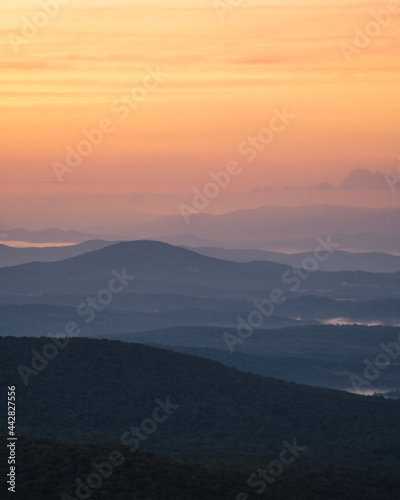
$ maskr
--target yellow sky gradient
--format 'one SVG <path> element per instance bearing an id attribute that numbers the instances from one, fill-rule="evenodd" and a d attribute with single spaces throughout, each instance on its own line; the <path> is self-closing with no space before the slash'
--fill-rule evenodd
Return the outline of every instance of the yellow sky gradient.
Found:
<path id="1" fill-rule="evenodd" d="M 298 186 L 323 182 L 339 182 L 355 167 L 364 165 L 374 170 L 396 170 L 400 151 L 400 1 L 398 11 L 370 42 L 347 62 L 340 47 L 341 42 L 352 43 L 356 27 L 362 28 L 374 19 L 371 12 L 396 7 L 396 1 L 358 1 L 244 0 L 236 7 L 227 9 L 221 20 L 212 0 L 137 0 L 127 1 L 63 0 L 56 14 L 28 40 L 19 38 L 27 19 L 32 21 L 50 0 L 36 1 L 14 0 L 0 7 L 0 79 L 2 191 L 5 196 L 65 196 L 69 193 L 117 192 L 190 193 L 193 187 L 204 185 L 211 169 L 222 169 L 229 160 L 238 158 L 237 145 L 267 125 L 274 110 L 286 108 L 297 117 L 253 162 L 246 164 L 239 180 L 230 187 L 233 191 L 246 191 L 257 186 Z M 82 129 L 94 129 L 104 118 L 112 121 L 115 130 L 59 184 L 52 167 L 53 161 L 64 162 L 67 146 L 75 147 L 83 138 Z M 124 120 L 112 108 L 113 104 L 142 84 L 150 66 L 168 74 Z"/>

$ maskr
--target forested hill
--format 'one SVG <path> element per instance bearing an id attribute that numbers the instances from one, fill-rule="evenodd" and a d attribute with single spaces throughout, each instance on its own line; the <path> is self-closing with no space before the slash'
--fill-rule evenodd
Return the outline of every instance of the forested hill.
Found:
<path id="1" fill-rule="evenodd" d="M 122 434 L 151 416 L 159 401 L 173 404 L 173 410 L 167 420 L 158 426 L 156 432 L 140 444 L 141 449 L 177 456 L 209 455 L 219 453 L 237 453 L 251 455 L 266 455 L 280 452 L 284 440 L 291 442 L 296 439 L 300 446 L 306 447 L 305 457 L 328 457 L 333 460 L 348 459 L 375 463 L 377 467 L 400 460 L 400 402 L 361 396 L 325 389 L 315 388 L 244 373 L 217 362 L 146 346 L 105 340 L 72 339 L 62 352 L 47 347 L 54 342 L 48 338 L 24 338 L 0 337 L 0 358 L 2 391 L 12 384 L 17 386 L 18 410 L 17 435 L 92 443 L 120 443 Z M 35 369 L 42 362 L 44 366 L 37 374 L 25 375 L 28 386 L 24 385 L 18 371 L 22 365 L 31 369 L 33 353 L 40 353 L 44 351 L 55 359 L 36 359 Z M 3 419 L 1 433 L 5 434 L 5 423 Z"/>

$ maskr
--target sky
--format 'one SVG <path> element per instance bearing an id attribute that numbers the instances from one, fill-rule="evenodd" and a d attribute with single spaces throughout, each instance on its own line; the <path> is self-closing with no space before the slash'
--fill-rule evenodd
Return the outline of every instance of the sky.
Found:
<path id="1" fill-rule="evenodd" d="M 298 0 L 14 0 L 0 7 L 0 40 L 1 224 L 5 227 L 83 227 L 106 219 L 108 224 L 121 217 L 124 223 L 137 212 L 161 214 L 178 212 L 179 202 L 190 204 L 196 189 L 202 190 L 212 179 L 212 172 L 227 171 L 228 165 L 236 164 L 236 175 L 229 174 L 229 182 L 207 209 L 214 213 L 263 204 L 341 203 L 368 206 L 400 206 L 399 183 L 395 192 L 384 186 L 346 189 L 340 184 L 357 169 L 400 174 L 400 34 L 400 1 Z"/>

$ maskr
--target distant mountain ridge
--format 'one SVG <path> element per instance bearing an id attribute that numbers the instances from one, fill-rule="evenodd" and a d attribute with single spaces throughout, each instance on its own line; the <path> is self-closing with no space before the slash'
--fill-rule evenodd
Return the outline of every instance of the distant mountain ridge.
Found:
<path id="1" fill-rule="evenodd" d="M 121 239 L 115 236 L 109 236 L 102 234 L 90 234 L 78 231 L 71 230 L 67 231 L 57 228 L 53 228 L 37 231 L 31 231 L 20 228 L 18 229 L 12 229 L 8 231 L 4 231 L 2 238 L 3 240 L 39 243 L 78 243 L 89 240 L 109 240 L 113 241 Z"/>
<path id="2" fill-rule="evenodd" d="M 113 240 L 136 240 L 147 239 L 160 240 L 175 244 L 194 246 L 226 246 L 226 248 L 249 248 L 284 251 L 289 250 L 291 245 L 293 251 L 311 251 L 315 246 L 315 238 L 327 235 L 342 235 L 342 250 L 349 249 L 359 251 L 380 251 L 400 254 L 400 208 L 374 209 L 370 208 L 326 205 L 313 205 L 294 207 L 288 207 L 271 205 L 252 209 L 247 209 L 216 215 L 202 213 L 191 216 L 189 224 L 178 214 L 159 217 L 154 220 L 150 219 L 145 222 L 120 225 L 116 227 L 121 234 L 117 235 L 108 228 L 113 234 L 93 234 L 77 231 L 63 231 L 55 228 L 42 231 L 11 230 L 4 233 L 3 239 L 37 242 L 69 242 L 76 243 L 92 239 Z"/>
<path id="3" fill-rule="evenodd" d="M 400 271 L 400 256 L 397 256 L 380 252 L 360 252 L 354 253 L 338 250 L 336 250 L 332 256 L 327 260 L 319 265 L 319 270 L 330 271 L 355 271 L 359 270 L 369 272 L 387 273 Z M 216 258 L 238 262 L 248 262 L 261 260 L 289 265 L 301 266 L 304 260 L 313 256 L 313 252 L 307 252 L 292 254 L 286 254 L 281 252 L 265 251 L 261 250 L 229 249 L 214 247 L 186 247 L 189 249 L 201 254 Z"/>
<path id="4" fill-rule="evenodd" d="M 292 253 L 287 253 L 257 249 L 233 248 L 232 242 L 228 245 L 221 243 L 217 246 L 209 246 L 199 245 L 203 241 L 187 236 L 176 236 L 161 240 L 167 243 L 177 240 L 176 245 L 206 256 L 236 262 L 266 261 L 279 263 L 292 266 L 292 265 L 301 266 L 304 259 L 314 256 L 312 252 Z M 8 267 L 33 262 L 52 262 L 63 260 L 109 246 L 119 241 L 89 240 L 75 245 L 35 247 L 26 247 L 22 248 L 0 244 L 0 267 Z M 389 253 L 377 252 L 349 252 L 338 249 L 327 261 L 320 262 L 319 269 L 325 271 L 351 271 L 360 270 L 368 272 L 388 273 L 400 271 L 400 255 L 393 255 Z M 333 235 L 332 239 L 342 247 L 343 241 L 341 235 Z M 365 240 L 366 235 L 359 235 L 359 241 Z M 191 242 L 191 245 L 184 244 L 185 241 Z M 272 247 L 276 242 L 269 241 Z M 282 243 L 288 245 L 290 241 Z M 373 238 L 378 239 L 377 234 Z M 296 245 L 295 240 L 292 245 Z"/>
<path id="5" fill-rule="evenodd" d="M 90 240 L 85 242 L 73 245 L 54 247 L 39 247 L 18 248 L 0 244 L 0 267 L 8 267 L 33 262 L 51 262 L 65 259 L 103 248 L 115 242 L 110 241 L 96 240 Z"/>
<path id="6" fill-rule="evenodd" d="M 245 209 L 218 215 L 203 213 L 191 216 L 188 226 L 180 215 L 166 216 L 147 224 L 137 224 L 132 226 L 132 235 L 146 239 L 158 238 L 169 235 L 189 233 L 205 239 L 223 241 L 234 240 L 263 239 L 261 238 L 277 239 L 314 238 L 322 235 L 342 233 L 352 235 L 364 233 L 375 233 L 389 236 L 398 234 L 400 225 L 400 209 L 396 208 L 376 209 L 369 208 L 326 205 L 310 205 L 295 207 L 288 207 L 271 205 L 253 209 Z"/>
<path id="7" fill-rule="evenodd" d="M 192 251 L 159 242 L 145 240 L 119 243 L 62 261 L 54 262 L 25 264 L 9 268 L 0 268 L 0 278 L 8 294 L 58 294 L 95 292 L 104 287 L 109 280 L 113 269 L 120 270 L 124 268 L 130 276 L 135 276 L 133 291 L 144 291 L 156 293 L 167 291 L 198 295 L 215 294 L 234 297 L 239 296 L 265 294 L 275 288 L 285 289 L 288 293 L 297 289 L 310 294 L 319 290 L 325 291 L 327 296 L 342 296 L 347 297 L 363 295 L 398 297 L 400 290 L 400 273 L 381 274 L 361 272 L 332 272 L 316 271 L 305 276 L 303 283 L 290 266 L 269 262 L 236 263 L 204 256 Z"/>

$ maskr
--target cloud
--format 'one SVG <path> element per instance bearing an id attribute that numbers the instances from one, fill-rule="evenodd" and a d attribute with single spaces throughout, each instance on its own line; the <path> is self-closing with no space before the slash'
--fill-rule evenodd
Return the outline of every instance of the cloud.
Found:
<path id="1" fill-rule="evenodd" d="M 267 192 L 272 191 L 274 188 L 271 186 L 267 186 L 265 187 L 257 187 L 251 190 L 250 193 L 254 193 Z"/>
<path id="2" fill-rule="evenodd" d="M 358 168 L 351 171 L 347 177 L 338 185 L 329 182 L 325 182 L 317 184 L 309 185 L 303 187 L 304 190 L 321 191 L 340 189 L 378 190 L 387 189 L 387 183 L 385 178 L 383 172 L 377 171 L 373 172 L 365 168 Z"/>
<path id="3" fill-rule="evenodd" d="M 309 190 L 319 191 L 335 189 L 336 187 L 335 185 L 331 183 L 326 182 L 324 183 L 323 183 L 312 185 L 305 186 L 304 189 Z"/>
<path id="4" fill-rule="evenodd" d="M 365 168 L 359 168 L 354 170 L 340 183 L 339 188 L 344 189 L 363 189 L 370 190 L 383 189 L 387 190 L 388 186 L 385 178 L 383 173 L 378 171 L 373 172 Z"/>

